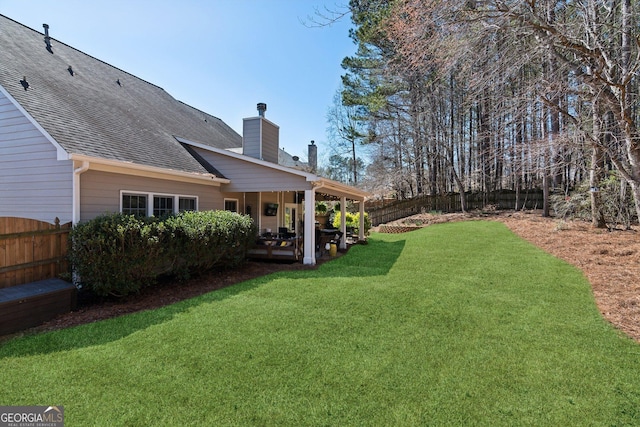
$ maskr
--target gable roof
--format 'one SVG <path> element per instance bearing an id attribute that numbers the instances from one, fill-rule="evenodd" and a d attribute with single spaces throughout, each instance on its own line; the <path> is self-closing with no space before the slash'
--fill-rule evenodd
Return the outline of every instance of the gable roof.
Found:
<path id="1" fill-rule="evenodd" d="M 242 147 L 242 137 L 221 120 L 175 99 L 159 87 L 51 38 L 51 49 L 47 50 L 44 40 L 44 34 L 29 28 L 0 14 L 0 84 L 24 109 L 67 153 L 191 173 L 204 174 L 215 172 L 202 166 L 175 138 L 180 137 L 208 146 L 224 149 Z M 28 82 L 28 88 L 24 88 L 21 80 Z"/>

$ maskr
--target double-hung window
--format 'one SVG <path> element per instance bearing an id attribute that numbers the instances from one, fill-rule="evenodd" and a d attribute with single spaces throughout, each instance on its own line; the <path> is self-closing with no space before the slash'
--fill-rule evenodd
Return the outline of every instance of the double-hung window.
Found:
<path id="1" fill-rule="evenodd" d="M 236 199 L 224 199 L 224 210 L 238 213 L 238 200 Z"/>
<path id="2" fill-rule="evenodd" d="M 121 213 L 128 215 L 133 215 L 141 217 L 147 216 L 147 194 L 128 194 L 124 193 L 126 194 L 122 194 L 122 206 Z"/>
<path id="3" fill-rule="evenodd" d="M 168 215 L 185 211 L 194 211 L 198 209 L 198 198 L 194 196 L 145 193 L 140 193 L 132 191 L 121 191 L 121 213 L 129 215 L 162 217 Z"/>
<path id="4" fill-rule="evenodd" d="M 196 198 L 192 197 L 179 197 L 178 208 L 178 212 L 191 211 L 195 211 L 196 209 Z"/>
<path id="5" fill-rule="evenodd" d="M 153 196 L 153 216 L 158 217 L 163 217 L 170 214 L 174 213 L 174 196 Z"/>

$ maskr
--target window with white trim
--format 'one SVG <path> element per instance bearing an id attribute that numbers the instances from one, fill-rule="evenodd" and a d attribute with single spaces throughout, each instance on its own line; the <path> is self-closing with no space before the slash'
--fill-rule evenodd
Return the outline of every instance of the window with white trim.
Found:
<path id="1" fill-rule="evenodd" d="M 236 199 L 226 199 L 225 197 L 224 202 L 224 210 L 238 213 L 238 200 Z"/>
<path id="2" fill-rule="evenodd" d="M 198 209 L 198 196 L 176 195 L 152 193 L 142 193 L 131 191 L 121 191 L 121 211 L 123 214 L 140 216 L 152 216 L 160 217 L 185 211 L 194 211 Z"/>
<path id="3" fill-rule="evenodd" d="M 122 194 L 122 207 L 121 212 L 126 215 L 133 215 L 141 217 L 147 216 L 147 195 L 141 194 Z"/>
<path id="4" fill-rule="evenodd" d="M 161 217 L 175 213 L 174 212 L 174 196 L 153 196 L 153 216 L 157 217 Z"/>
<path id="5" fill-rule="evenodd" d="M 179 197 L 178 208 L 178 212 L 191 211 L 196 211 L 197 209 L 196 198 L 192 197 Z"/>

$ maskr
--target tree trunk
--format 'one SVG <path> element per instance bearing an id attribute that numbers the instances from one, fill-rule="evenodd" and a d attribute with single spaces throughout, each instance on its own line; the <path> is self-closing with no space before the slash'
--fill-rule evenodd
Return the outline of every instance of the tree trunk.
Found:
<path id="1" fill-rule="evenodd" d="M 592 225 L 597 228 L 606 228 L 606 222 L 602 212 L 600 192 L 599 191 L 599 184 L 601 180 L 603 167 L 603 161 L 602 163 L 603 154 L 602 150 L 597 145 L 592 148 L 591 164 L 589 184 L 590 186 L 590 193 L 591 209 Z"/>
<path id="2" fill-rule="evenodd" d="M 592 107 L 593 131 L 594 145 L 592 148 L 591 162 L 589 178 L 591 210 L 592 225 L 597 228 L 605 228 L 606 224 L 601 205 L 601 198 L 599 190 L 599 185 L 602 179 L 602 173 L 604 166 L 604 150 L 600 144 L 601 138 L 601 128 L 599 102 L 595 98 Z"/>
<path id="3" fill-rule="evenodd" d="M 543 173 L 543 208 L 542 217 L 550 217 L 550 184 L 549 173 L 547 169 L 548 167 L 548 154 L 545 153 L 545 158 L 544 162 L 545 162 Z"/>

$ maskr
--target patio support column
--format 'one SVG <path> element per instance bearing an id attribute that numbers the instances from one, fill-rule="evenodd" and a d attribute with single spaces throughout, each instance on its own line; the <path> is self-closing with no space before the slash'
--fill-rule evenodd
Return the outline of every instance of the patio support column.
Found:
<path id="1" fill-rule="evenodd" d="M 340 200 L 341 214 L 340 231 L 342 234 L 342 238 L 340 241 L 340 248 L 342 249 L 346 249 L 346 222 L 347 224 L 346 217 L 346 204 L 347 200 L 345 196 L 342 196 Z"/>
<path id="2" fill-rule="evenodd" d="M 316 244 L 315 239 L 315 190 L 311 189 L 312 190 L 305 190 L 304 207 L 304 243 L 303 264 L 308 265 L 316 265 L 316 253 L 315 248 Z"/>
<path id="3" fill-rule="evenodd" d="M 359 201 L 359 228 L 358 237 L 359 241 L 363 241 L 365 238 L 365 218 L 364 203 L 364 199 Z"/>

